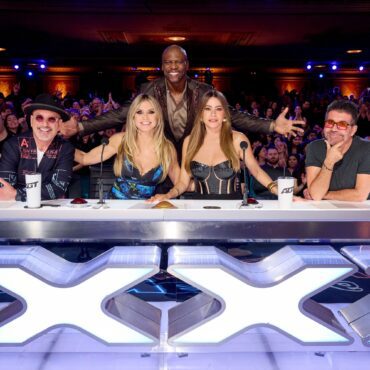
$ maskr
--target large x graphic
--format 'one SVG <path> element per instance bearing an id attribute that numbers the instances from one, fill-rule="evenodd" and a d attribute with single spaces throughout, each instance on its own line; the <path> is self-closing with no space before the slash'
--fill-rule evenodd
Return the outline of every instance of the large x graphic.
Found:
<path id="1" fill-rule="evenodd" d="M 0 247 L 0 287 L 18 299 L 0 312 L 0 343 L 13 344 L 23 343 L 48 330 L 53 327 L 66 325 L 76 327 L 107 343 L 134 343 L 153 344 L 159 340 L 161 311 L 153 306 L 126 293 L 124 291 L 158 272 L 160 260 L 160 250 L 157 246 L 134 247 L 115 247 L 87 263 L 71 263 L 40 247 L 20 247 Z"/>
<path id="2" fill-rule="evenodd" d="M 204 292 L 169 310 L 169 342 L 174 345 L 187 344 L 219 343 L 242 331 L 255 326 L 269 326 L 278 330 L 303 344 L 349 344 L 352 340 L 340 326 L 331 311 L 308 298 L 358 270 L 356 267 L 329 246 L 303 246 L 287 246 L 258 263 L 248 263 L 242 262 L 213 247 L 186 247 L 176 246 L 169 249 L 169 263 L 168 272 L 203 291 Z"/>

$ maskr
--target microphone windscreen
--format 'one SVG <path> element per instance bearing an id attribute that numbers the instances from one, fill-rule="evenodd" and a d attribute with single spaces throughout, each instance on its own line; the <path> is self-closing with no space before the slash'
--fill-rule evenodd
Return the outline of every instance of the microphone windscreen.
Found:
<path id="1" fill-rule="evenodd" d="M 240 141 L 240 147 L 242 150 L 246 150 L 248 147 L 248 143 L 246 141 L 242 141 L 241 143 Z"/>
<path id="2" fill-rule="evenodd" d="M 106 145 L 109 143 L 109 139 L 107 137 L 103 137 L 101 140 L 101 145 L 105 146 Z"/>

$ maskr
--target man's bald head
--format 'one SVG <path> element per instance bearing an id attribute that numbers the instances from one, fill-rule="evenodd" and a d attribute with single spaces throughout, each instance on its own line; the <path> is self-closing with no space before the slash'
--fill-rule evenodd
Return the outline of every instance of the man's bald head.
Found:
<path id="1" fill-rule="evenodd" d="M 170 52 L 175 50 L 180 52 L 183 56 L 186 61 L 188 61 L 187 54 L 185 50 L 181 46 L 174 44 L 165 48 L 162 54 L 162 63 L 164 59 L 164 56 Z"/>

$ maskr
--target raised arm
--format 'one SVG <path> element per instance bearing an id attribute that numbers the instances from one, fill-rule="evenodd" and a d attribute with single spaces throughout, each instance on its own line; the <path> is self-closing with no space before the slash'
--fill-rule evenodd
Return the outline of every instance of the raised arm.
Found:
<path id="1" fill-rule="evenodd" d="M 343 158 L 342 148 L 343 144 L 343 141 L 339 142 L 331 147 L 325 139 L 326 148 L 326 152 L 324 160 L 321 167 L 315 166 L 306 166 L 308 192 L 313 200 L 320 200 L 324 199 L 329 189 L 331 180 L 333 173 L 334 166 L 337 162 Z M 311 146 L 307 149 L 311 151 Z"/>
<path id="2" fill-rule="evenodd" d="M 290 120 L 286 118 L 286 113 L 287 115 L 289 109 L 285 108 L 283 112 L 274 120 L 262 118 L 257 117 L 246 112 L 241 112 L 232 107 L 229 107 L 230 112 L 232 119 L 232 124 L 235 129 L 244 133 L 249 132 L 263 133 L 267 134 L 271 133 L 275 131 L 280 134 L 286 135 L 290 133 L 295 137 L 298 131 L 302 133 L 305 131 L 301 128 L 294 125 L 305 125 L 305 122 L 301 120 Z"/>
<path id="3" fill-rule="evenodd" d="M 77 149 L 75 151 L 75 161 L 85 166 L 95 164 L 101 162 L 102 144 L 101 146 L 96 147 L 87 153 Z M 120 132 L 115 134 L 110 138 L 108 143 L 105 148 L 103 154 L 103 161 L 108 159 L 117 154 L 119 146 L 121 143 L 124 136 L 124 132 Z"/>
<path id="4" fill-rule="evenodd" d="M 68 137 L 78 134 L 81 136 L 87 135 L 93 133 L 110 128 L 120 125 L 123 126 L 126 122 L 127 113 L 130 105 L 130 103 L 126 103 L 117 109 L 109 111 L 97 117 L 83 122 L 79 122 L 73 117 L 68 121 L 64 122 L 61 126 L 61 132 L 63 136 Z"/>

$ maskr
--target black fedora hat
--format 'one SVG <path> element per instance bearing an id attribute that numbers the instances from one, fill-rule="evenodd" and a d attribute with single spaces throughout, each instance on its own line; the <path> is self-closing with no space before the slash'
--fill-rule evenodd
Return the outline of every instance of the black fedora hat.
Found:
<path id="1" fill-rule="evenodd" d="M 33 102 L 28 106 L 25 108 L 25 112 L 27 115 L 31 115 L 35 109 L 36 110 L 40 109 L 42 110 L 46 110 L 58 113 L 61 117 L 63 122 L 67 121 L 70 119 L 70 115 L 65 111 L 61 105 L 56 102 L 50 94 L 48 94 L 44 93 L 37 96 Z"/>

